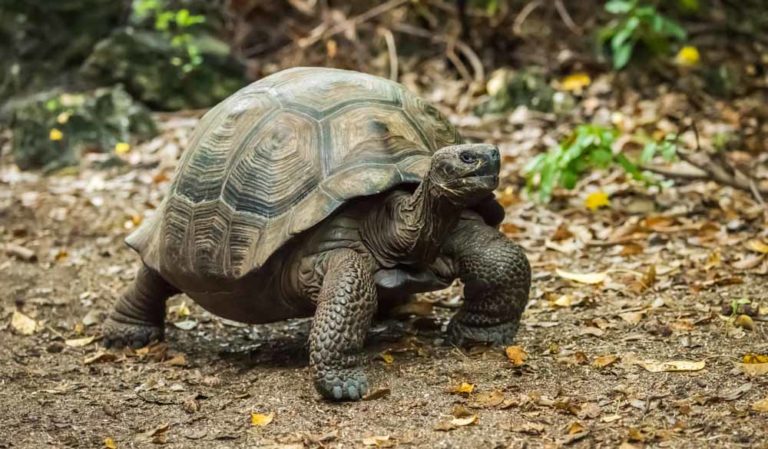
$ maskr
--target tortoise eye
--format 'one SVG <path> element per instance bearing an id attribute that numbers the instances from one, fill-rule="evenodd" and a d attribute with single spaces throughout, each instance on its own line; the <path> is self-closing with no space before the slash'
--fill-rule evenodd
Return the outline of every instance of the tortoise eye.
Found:
<path id="1" fill-rule="evenodd" d="M 468 151 L 464 151 L 460 153 L 459 157 L 462 162 L 467 164 L 471 164 L 476 162 L 477 161 L 477 157 L 472 153 Z"/>

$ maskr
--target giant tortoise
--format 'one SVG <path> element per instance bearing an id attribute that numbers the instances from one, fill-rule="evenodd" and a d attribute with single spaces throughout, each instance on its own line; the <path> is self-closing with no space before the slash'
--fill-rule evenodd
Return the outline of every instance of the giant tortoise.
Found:
<path id="1" fill-rule="evenodd" d="M 199 123 L 178 168 L 168 194 L 156 212 L 125 240 L 140 255 L 143 263 L 133 284 L 122 294 L 102 328 L 107 346 L 140 346 L 162 338 L 166 299 L 182 291 L 212 314 L 246 323 L 266 323 L 290 318 L 314 316 L 309 337 L 310 367 L 315 387 L 322 396 L 334 400 L 358 400 L 368 391 L 368 382 L 360 366 L 362 345 L 375 313 L 412 294 L 445 288 L 457 278 L 464 283 L 464 302 L 447 327 L 448 337 L 455 343 L 505 344 L 513 340 L 530 291 L 530 267 L 522 250 L 496 229 L 505 216 L 492 191 L 498 186 L 500 162 L 498 149 L 493 145 L 464 143 L 456 130 L 440 112 L 397 83 L 364 73 L 324 68 L 292 68 L 267 77 L 245 87 L 206 113 Z"/>

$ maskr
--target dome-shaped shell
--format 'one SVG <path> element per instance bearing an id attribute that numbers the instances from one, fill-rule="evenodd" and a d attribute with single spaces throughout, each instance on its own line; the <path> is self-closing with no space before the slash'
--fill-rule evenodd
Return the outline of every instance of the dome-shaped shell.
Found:
<path id="1" fill-rule="evenodd" d="M 292 237 L 319 223 L 349 199 L 379 193 L 405 182 L 418 182 L 428 168 L 430 155 L 439 148 L 460 142 L 458 132 L 437 110 L 392 81 L 361 73 L 327 68 L 294 68 L 269 76 L 242 89 L 209 111 L 201 120 L 181 161 L 167 196 L 157 212 L 125 241 L 140 254 L 147 265 L 161 272 L 187 273 L 208 278 L 237 279 L 262 266 L 271 255 Z"/>

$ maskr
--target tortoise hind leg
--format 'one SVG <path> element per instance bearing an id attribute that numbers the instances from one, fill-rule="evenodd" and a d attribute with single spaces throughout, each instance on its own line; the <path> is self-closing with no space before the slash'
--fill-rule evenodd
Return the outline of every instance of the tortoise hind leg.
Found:
<path id="1" fill-rule="evenodd" d="M 360 367 L 361 361 L 360 353 L 369 327 L 377 307 L 376 289 L 370 267 L 363 256 L 350 249 L 340 249 L 330 253 L 324 261 L 325 268 L 322 286 L 316 299 L 317 307 L 310 334 L 310 365 L 316 390 L 327 399 L 336 400 L 357 400 L 362 398 L 368 390 L 367 378 Z"/>
<path id="2" fill-rule="evenodd" d="M 124 291 L 115 305 L 110 315 L 101 327 L 104 338 L 103 344 L 108 347 L 118 347 L 129 346 L 136 348 L 144 346 L 153 341 L 159 341 L 163 339 L 164 333 L 165 303 L 169 297 L 180 292 L 170 285 L 155 271 L 142 264 L 132 285 Z"/>

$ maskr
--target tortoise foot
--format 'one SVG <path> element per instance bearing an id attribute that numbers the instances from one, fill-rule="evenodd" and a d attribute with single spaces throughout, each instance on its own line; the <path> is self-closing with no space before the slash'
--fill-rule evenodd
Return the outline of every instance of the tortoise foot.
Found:
<path id="1" fill-rule="evenodd" d="M 473 326 L 452 320 L 448 327 L 448 337 L 451 343 L 461 347 L 470 346 L 474 344 L 488 344 L 494 346 L 504 346 L 509 345 L 513 342 L 517 332 L 519 323 L 515 321 L 510 321 L 488 326 Z"/>
<path id="2" fill-rule="evenodd" d="M 125 347 L 138 348 L 146 346 L 154 341 L 163 341 L 164 332 L 163 328 L 159 326 L 148 324 L 136 324 L 117 321 L 110 317 L 102 324 L 103 345 L 108 348 L 120 348 Z"/>
<path id="3" fill-rule="evenodd" d="M 369 388 L 366 375 L 360 370 L 352 369 L 345 369 L 341 370 L 326 371 L 325 373 L 319 373 L 315 381 L 315 386 L 317 390 L 324 398 L 335 401 L 339 401 L 360 400 L 367 393 Z"/>

